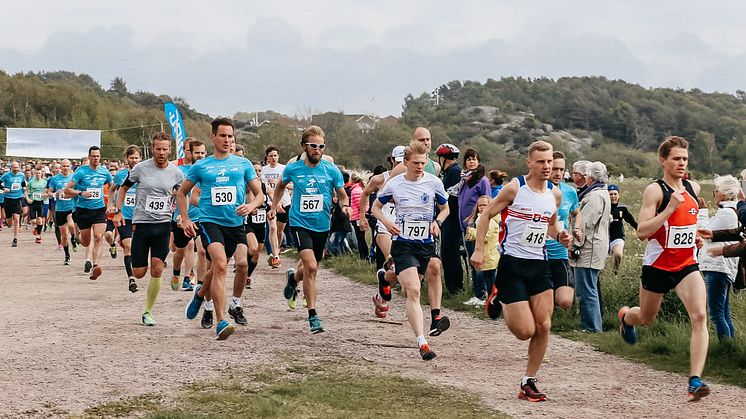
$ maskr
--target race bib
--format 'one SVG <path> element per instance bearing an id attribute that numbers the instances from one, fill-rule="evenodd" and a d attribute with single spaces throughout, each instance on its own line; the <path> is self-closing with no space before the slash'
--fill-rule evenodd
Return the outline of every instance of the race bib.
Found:
<path id="1" fill-rule="evenodd" d="M 666 248 L 676 249 L 687 248 L 691 248 L 695 246 L 696 229 L 697 225 L 691 225 L 687 226 L 671 226 L 668 231 L 668 237 L 667 239 Z"/>
<path id="2" fill-rule="evenodd" d="M 124 206 L 129 207 L 134 207 L 136 202 L 136 195 L 134 194 L 126 194 L 125 197 L 124 202 Z"/>
<path id="3" fill-rule="evenodd" d="M 38 192 L 33 192 L 32 195 L 32 200 L 38 201 L 42 199 L 42 193 Z"/>
<path id="4" fill-rule="evenodd" d="M 251 215 L 251 222 L 255 224 L 262 224 L 266 222 L 266 209 L 258 209 L 256 213 L 256 214 Z"/>
<path id="5" fill-rule="evenodd" d="M 548 225 L 544 223 L 537 225 L 526 225 L 522 234 L 521 239 L 521 244 L 526 246 L 533 247 L 543 247 L 545 243 Z"/>
<path id="6" fill-rule="evenodd" d="M 11 184 L 10 189 L 12 191 L 20 190 L 21 188 L 21 183 L 16 183 L 18 182 Z"/>
<path id="7" fill-rule="evenodd" d="M 406 221 L 405 219 L 401 233 L 399 236 L 405 239 L 414 240 L 427 240 L 430 236 L 430 226 L 431 222 L 427 221 Z"/>
<path id="8" fill-rule="evenodd" d="M 102 195 L 102 188 L 87 188 L 86 191 L 91 195 L 85 199 L 90 199 L 92 200 L 97 199 L 101 199 Z"/>
<path id="9" fill-rule="evenodd" d="M 236 204 L 237 200 L 237 191 L 235 186 L 226 186 L 222 187 L 211 187 L 211 202 L 213 206 L 217 206 L 232 205 Z"/>
<path id="10" fill-rule="evenodd" d="M 312 195 L 301 195 L 300 204 L 300 212 L 304 213 L 311 212 L 321 212 L 323 209 L 323 196 L 319 194 Z"/>
<path id="11" fill-rule="evenodd" d="M 395 222 L 396 220 L 396 212 L 395 205 L 391 204 L 392 203 L 387 203 L 382 208 L 385 218 L 389 220 L 390 221 Z"/>
<path id="12" fill-rule="evenodd" d="M 61 201 L 70 201 L 71 199 L 72 198 L 67 198 L 64 192 L 64 190 L 59 190 L 56 195 L 57 195 L 57 199 Z"/>
<path id="13" fill-rule="evenodd" d="M 169 197 L 163 197 L 147 196 L 145 209 L 149 212 L 156 213 L 170 212 Z"/>

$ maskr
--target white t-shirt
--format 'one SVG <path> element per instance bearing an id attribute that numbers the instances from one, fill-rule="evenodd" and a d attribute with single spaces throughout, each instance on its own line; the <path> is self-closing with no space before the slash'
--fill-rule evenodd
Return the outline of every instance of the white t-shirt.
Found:
<path id="1" fill-rule="evenodd" d="M 409 242 L 428 243 L 433 240 L 430 234 L 430 224 L 435 218 L 435 204 L 445 205 L 448 199 L 442 181 L 438 178 L 428 173 L 424 173 L 423 177 L 416 181 L 410 181 L 405 178 L 405 174 L 398 175 L 388 180 L 378 195 L 378 200 L 384 205 L 390 202 L 395 203 L 396 225 L 401 230 L 401 234 L 392 237 L 392 240 Z"/>
<path id="2" fill-rule="evenodd" d="M 262 166 L 261 178 L 262 182 L 267 186 L 267 191 L 271 198 L 274 194 L 275 187 L 280 182 L 285 165 L 277 163 L 274 168 L 269 165 Z M 291 204 L 291 197 L 288 189 L 285 189 L 281 202 L 283 207 L 287 206 Z"/>

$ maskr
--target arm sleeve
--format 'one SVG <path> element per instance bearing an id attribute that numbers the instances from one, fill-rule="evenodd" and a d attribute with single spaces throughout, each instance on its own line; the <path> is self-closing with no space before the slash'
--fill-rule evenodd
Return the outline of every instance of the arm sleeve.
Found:
<path id="1" fill-rule="evenodd" d="M 244 179 L 247 183 L 258 177 L 252 163 L 250 162 L 249 161 L 247 169 L 244 174 Z"/>
<path id="2" fill-rule="evenodd" d="M 389 182 L 388 182 L 384 185 L 383 189 L 378 192 L 378 194 L 377 199 L 384 205 L 392 200 L 393 196 L 393 191 L 391 187 L 389 186 L 393 183 Z"/>
<path id="3" fill-rule="evenodd" d="M 624 219 L 632 228 L 637 229 L 638 225 L 634 217 L 629 211 L 627 207 L 624 208 L 623 217 Z"/>
<path id="4" fill-rule="evenodd" d="M 435 198 L 438 204 L 441 205 L 445 205 L 448 201 L 448 196 L 445 190 L 444 183 L 439 180 L 435 183 Z"/>

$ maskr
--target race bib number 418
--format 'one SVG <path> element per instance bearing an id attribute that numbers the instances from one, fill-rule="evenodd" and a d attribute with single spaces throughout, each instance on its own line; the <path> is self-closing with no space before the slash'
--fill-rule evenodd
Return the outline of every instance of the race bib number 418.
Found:
<path id="1" fill-rule="evenodd" d="M 543 247 L 545 243 L 548 225 L 543 223 L 536 226 L 531 225 L 527 225 L 524 230 L 521 239 L 521 243 L 529 247 Z"/>

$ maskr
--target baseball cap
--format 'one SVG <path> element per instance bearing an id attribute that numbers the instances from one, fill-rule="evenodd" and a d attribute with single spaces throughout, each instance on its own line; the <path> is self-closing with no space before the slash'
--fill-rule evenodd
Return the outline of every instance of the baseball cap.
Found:
<path id="1" fill-rule="evenodd" d="M 611 184 L 606 188 L 610 191 L 620 191 L 620 187 L 617 185 Z"/>
<path id="2" fill-rule="evenodd" d="M 404 158 L 406 146 L 397 146 L 392 150 L 391 155 L 391 157 L 397 162 L 402 162 Z"/>

